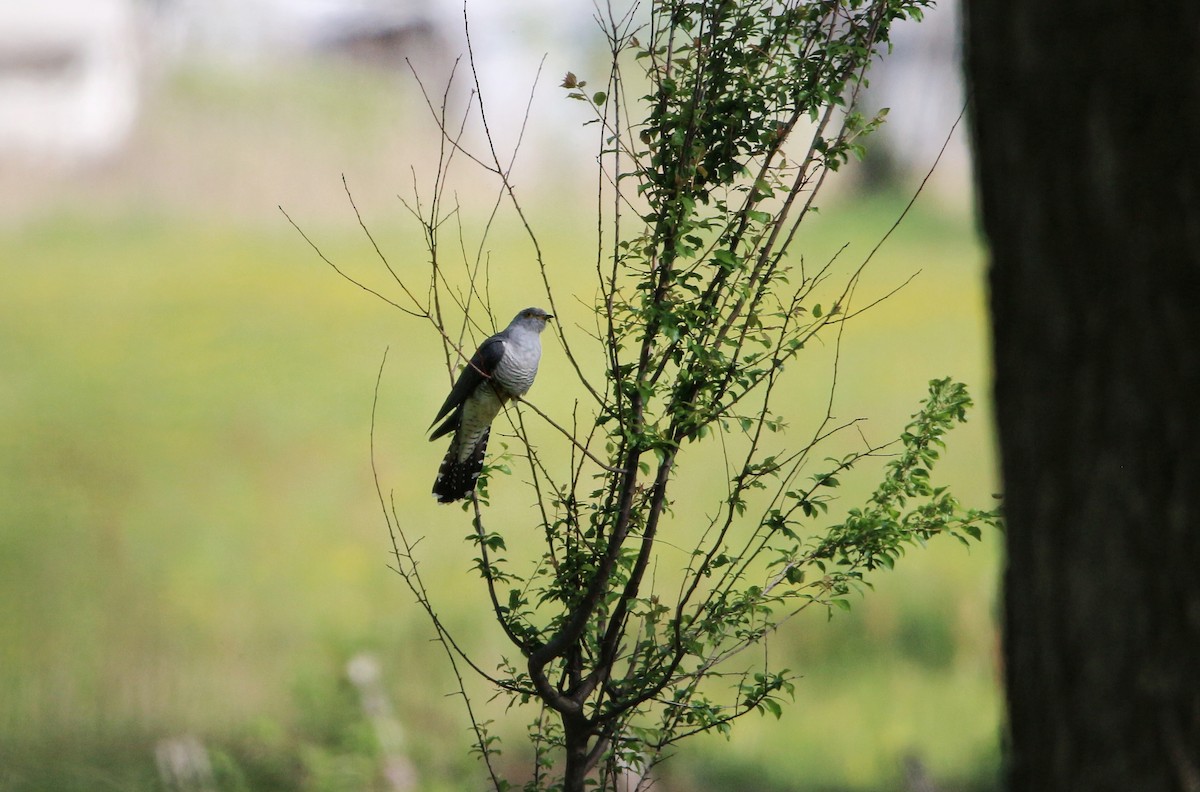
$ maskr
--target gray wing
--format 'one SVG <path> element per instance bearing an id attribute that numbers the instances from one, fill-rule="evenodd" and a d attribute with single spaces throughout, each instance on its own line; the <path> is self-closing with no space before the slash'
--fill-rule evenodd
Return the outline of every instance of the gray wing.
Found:
<path id="1" fill-rule="evenodd" d="M 457 429 L 461 418 L 461 409 L 463 404 L 479 385 L 490 379 L 496 367 L 504 356 L 505 340 L 498 334 L 487 339 L 477 350 L 460 374 L 458 379 L 436 416 L 431 425 L 449 416 L 430 436 L 430 440 L 435 440 Z"/>

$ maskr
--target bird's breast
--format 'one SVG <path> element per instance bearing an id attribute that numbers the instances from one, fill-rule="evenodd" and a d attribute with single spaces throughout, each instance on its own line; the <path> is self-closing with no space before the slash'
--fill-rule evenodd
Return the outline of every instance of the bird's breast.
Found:
<path id="1" fill-rule="evenodd" d="M 496 381 L 513 396 L 522 396 L 529 390 L 537 373 L 540 356 L 540 347 L 535 338 L 533 343 L 511 343 L 507 346 L 503 357 L 496 367 L 493 374 Z"/>

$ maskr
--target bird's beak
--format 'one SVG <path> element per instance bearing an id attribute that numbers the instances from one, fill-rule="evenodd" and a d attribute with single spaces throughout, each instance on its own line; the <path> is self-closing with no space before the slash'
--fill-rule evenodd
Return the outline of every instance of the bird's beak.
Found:
<path id="1" fill-rule="evenodd" d="M 546 314 L 544 318 L 544 320 L 549 320 L 554 318 L 554 316 L 549 314 Z"/>

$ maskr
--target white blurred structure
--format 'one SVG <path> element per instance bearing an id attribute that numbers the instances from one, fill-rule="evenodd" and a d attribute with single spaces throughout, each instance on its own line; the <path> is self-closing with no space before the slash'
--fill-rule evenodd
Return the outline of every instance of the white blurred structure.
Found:
<path id="1" fill-rule="evenodd" d="M 408 48 L 427 39 L 433 31 L 433 7 L 439 0 L 157 0 L 157 37 L 169 56 L 184 56 L 227 61 L 255 61 L 287 54 L 302 54 L 317 51 L 337 51 L 364 56 L 368 59 L 394 60 L 395 51 Z"/>
<path id="2" fill-rule="evenodd" d="M 406 752 L 404 730 L 395 713 L 383 682 L 381 663 L 375 655 L 368 652 L 362 652 L 351 658 L 347 665 L 346 672 L 349 679 L 359 691 L 363 710 L 372 725 L 380 747 L 384 776 L 393 792 L 410 792 L 418 787 L 417 773 Z"/>
<path id="3" fill-rule="evenodd" d="M 146 68 L 182 59 L 241 62 L 247 69 L 281 55 L 328 51 L 394 67 L 405 55 L 436 40 L 431 9 L 437 0 L 33 0 L 0 0 L 0 159 L 17 159 L 38 164 L 72 164 L 94 160 L 117 151 L 130 135 L 137 120 Z"/>
<path id="4" fill-rule="evenodd" d="M 168 792 L 216 792 L 217 788 L 214 777 L 212 763 L 205 747 L 198 738 L 191 734 L 158 740 L 155 747 L 155 757 L 160 779 Z"/>
<path id="5" fill-rule="evenodd" d="M 413 94 L 406 59 L 410 60 L 431 91 L 440 93 L 456 59 L 466 54 L 462 0 L 0 0 L 0 168 L 13 160 L 39 166 L 83 164 L 119 151 L 135 128 L 144 89 L 173 64 L 185 61 L 208 63 L 249 77 L 275 62 L 327 54 L 396 74 Z M 487 109 L 490 129 L 500 150 L 510 152 L 523 128 L 530 98 L 536 122 L 525 128 L 521 159 L 541 173 L 556 174 L 589 167 L 596 143 L 595 127 L 583 128 L 589 114 L 566 100 L 557 83 L 568 70 L 595 84 L 606 75 L 604 44 L 596 23 L 597 5 L 593 0 L 466 0 L 475 65 L 474 73 L 460 60 L 451 112 L 461 105 L 477 78 Z M 919 180 L 928 170 L 963 103 L 957 60 L 958 0 L 942 0 L 922 24 L 903 23 L 892 32 L 896 50 L 872 74 L 867 104 L 893 108 L 864 170 L 867 179 Z M 939 169 L 933 191 L 965 196 L 970 179 L 964 129 L 960 129 Z M 613 0 L 614 13 L 622 13 L 637 0 Z"/>
<path id="6" fill-rule="evenodd" d="M 865 100 L 870 109 L 891 108 L 887 120 L 876 139 L 868 140 L 868 165 L 876 149 L 881 149 L 882 159 L 875 153 L 878 179 L 896 179 L 905 184 L 920 181 L 933 165 L 945 143 L 946 148 L 930 186 L 945 198 L 966 200 L 970 193 L 970 157 L 965 117 L 951 137 L 951 132 L 965 105 L 965 95 L 960 64 L 960 0 L 939 0 L 936 6 L 927 10 L 922 22 L 906 21 L 895 25 L 891 34 L 893 49 L 869 75 L 870 85 Z"/>
<path id="7" fill-rule="evenodd" d="M 44 0 L 21 2 L 0 2 L 0 156 L 17 155 L 38 160 L 73 161 L 100 157 L 118 148 L 132 129 L 139 105 L 138 50 L 133 0 Z"/>

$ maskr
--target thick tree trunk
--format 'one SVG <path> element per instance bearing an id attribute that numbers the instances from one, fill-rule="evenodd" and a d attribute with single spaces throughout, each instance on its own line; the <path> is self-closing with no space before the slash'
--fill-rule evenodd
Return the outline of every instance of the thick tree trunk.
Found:
<path id="1" fill-rule="evenodd" d="M 1200 790 L 1200 1 L 1178 0 L 1141 5 L 1075 0 L 968 0 L 966 53 L 983 224 L 990 244 L 997 409 L 1008 522 L 1008 564 L 1005 577 L 1005 654 L 1010 726 L 1010 788 L 1015 792 L 1117 790 Z"/>
<path id="2" fill-rule="evenodd" d="M 563 716 L 566 765 L 564 772 L 563 787 L 564 792 L 585 792 L 587 785 L 587 776 L 596 761 L 589 761 L 589 740 L 590 726 L 583 716 Z"/>

